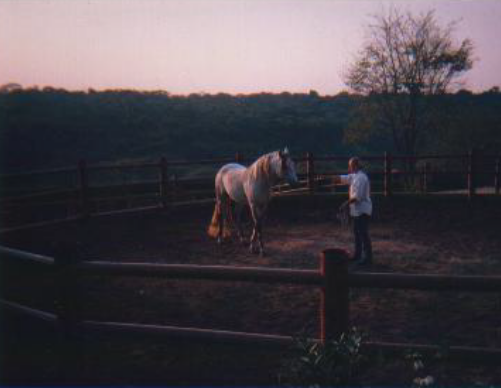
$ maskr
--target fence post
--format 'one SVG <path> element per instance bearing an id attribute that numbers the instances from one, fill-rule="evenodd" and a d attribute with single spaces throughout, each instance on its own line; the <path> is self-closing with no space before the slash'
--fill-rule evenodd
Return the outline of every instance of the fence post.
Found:
<path id="1" fill-rule="evenodd" d="M 83 353 L 82 355 L 83 343 L 78 329 L 80 306 L 80 298 L 78 286 L 79 283 L 75 266 L 77 262 L 75 255 L 67 245 L 63 249 L 59 248 L 54 258 L 55 262 L 57 287 L 57 312 L 59 328 L 59 335 L 60 357 L 59 363 L 60 375 L 64 383 L 75 383 L 79 368 L 82 368 Z"/>
<path id="2" fill-rule="evenodd" d="M 78 178 L 80 206 L 80 210 L 81 216 L 85 218 L 90 215 L 89 203 L 88 180 L 88 172 L 87 168 L 86 161 L 82 159 L 78 164 Z"/>
<path id="3" fill-rule="evenodd" d="M 384 154 L 384 196 L 389 198 L 392 194 L 392 157 L 390 153 L 386 152 Z"/>
<path id="4" fill-rule="evenodd" d="M 468 159 L 468 173 L 467 177 L 468 193 L 468 198 L 471 199 L 475 196 L 476 192 L 476 186 L 475 188 L 476 183 L 475 168 L 476 157 L 476 153 L 474 149 L 469 150 Z"/>
<path id="5" fill-rule="evenodd" d="M 312 153 L 308 152 L 306 154 L 306 160 L 307 164 L 306 165 L 307 181 L 307 185 L 310 193 L 313 193 L 315 190 L 315 180 L 314 161 L 314 157 Z"/>
<path id="6" fill-rule="evenodd" d="M 320 270 L 325 282 L 322 288 L 320 311 L 320 338 L 322 343 L 333 339 L 338 340 L 342 333 L 347 332 L 349 325 L 349 295 L 348 272 L 348 255 L 346 251 L 341 249 L 327 249 L 321 252 L 320 263 Z"/>
<path id="7" fill-rule="evenodd" d="M 495 170 L 495 180 L 494 184 L 495 188 L 495 194 L 498 195 L 500 194 L 501 176 L 501 158 L 499 155 L 496 159 Z"/>
<path id="8" fill-rule="evenodd" d="M 241 164 L 242 164 L 243 159 L 242 155 L 238 152 L 236 152 L 235 157 L 235 159 L 236 163 Z"/>
<path id="9" fill-rule="evenodd" d="M 168 199 L 168 174 L 167 176 L 168 168 L 167 161 L 165 157 L 162 157 L 160 161 L 160 189 L 161 205 L 163 208 L 167 207 Z"/>

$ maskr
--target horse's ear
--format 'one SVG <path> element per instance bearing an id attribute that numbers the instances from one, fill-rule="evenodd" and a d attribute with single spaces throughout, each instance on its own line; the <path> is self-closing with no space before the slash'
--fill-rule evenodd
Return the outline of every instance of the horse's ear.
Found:
<path id="1" fill-rule="evenodd" d="M 289 154 L 289 152 L 288 147 L 285 147 L 283 153 L 284 155 L 288 156 Z"/>

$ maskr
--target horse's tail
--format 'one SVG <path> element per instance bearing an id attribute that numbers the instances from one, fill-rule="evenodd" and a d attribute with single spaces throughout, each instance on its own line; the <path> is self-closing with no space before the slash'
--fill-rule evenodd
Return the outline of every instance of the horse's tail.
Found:
<path id="1" fill-rule="evenodd" d="M 212 219 L 207 231 L 208 235 L 215 238 L 219 236 L 220 228 L 222 228 L 222 237 L 229 237 L 231 233 L 230 225 L 228 225 L 227 217 L 225 217 L 224 206 L 230 204 L 230 199 L 225 191 L 225 190 L 222 178 L 223 177 L 224 167 L 216 174 L 215 185 L 215 189 L 216 203 Z M 231 215 L 231 207 L 226 208 L 226 216 Z"/>
<path id="2" fill-rule="evenodd" d="M 212 219 L 207 231 L 207 232 L 209 236 L 214 238 L 218 237 L 219 228 L 220 228 L 219 220 L 220 220 L 221 207 L 218 202 L 216 203 Z"/>
<path id="3" fill-rule="evenodd" d="M 214 210 L 211 222 L 207 230 L 207 232 L 210 237 L 217 238 L 219 235 L 219 231 L 221 227 L 223 228 L 222 237 L 226 238 L 231 236 L 231 228 L 228 221 L 223 212 L 223 217 L 221 217 L 221 213 L 223 210 L 223 203 L 217 202 Z M 231 208 L 228 200 L 228 213 L 231 214 Z M 222 224 L 219 222 L 222 218 Z"/>

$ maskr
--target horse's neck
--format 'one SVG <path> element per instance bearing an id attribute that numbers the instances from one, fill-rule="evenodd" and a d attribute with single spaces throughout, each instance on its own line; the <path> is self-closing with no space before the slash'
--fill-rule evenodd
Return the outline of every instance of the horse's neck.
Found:
<path id="1" fill-rule="evenodd" d="M 272 162 L 273 154 L 267 154 L 258 159 L 254 164 L 249 167 L 250 173 L 251 178 L 256 181 L 269 187 L 273 186 L 278 180 L 278 178 L 275 173 L 272 166 Z"/>

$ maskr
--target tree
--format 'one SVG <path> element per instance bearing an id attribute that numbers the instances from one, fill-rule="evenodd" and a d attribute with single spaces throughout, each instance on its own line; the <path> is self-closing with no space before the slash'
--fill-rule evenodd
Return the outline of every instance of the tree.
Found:
<path id="1" fill-rule="evenodd" d="M 8 84 L 1 85 L 0 88 L 0 93 L 7 93 L 11 92 L 11 91 L 22 90 L 22 86 L 20 84 L 16 83 L 6 83 Z"/>
<path id="2" fill-rule="evenodd" d="M 432 96 L 446 93 L 461 86 L 461 76 L 473 66 L 473 44 L 468 38 L 457 44 L 453 39 L 456 23 L 451 23 L 445 27 L 439 26 L 433 11 L 417 15 L 408 12 L 402 13 L 394 8 L 373 17 L 376 22 L 368 27 L 368 38 L 357 56 L 344 75 L 344 81 L 353 91 L 367 96 L 363 101 L 355 123 L 350 129 L 349 137 L 359 140 L 377 134 L 384 137 L 391 137 L 395 150 L 414 157 L 422 143 L 427 128 L 433 128 L 433 110 L 429 103 L 433 100 Z"/>

